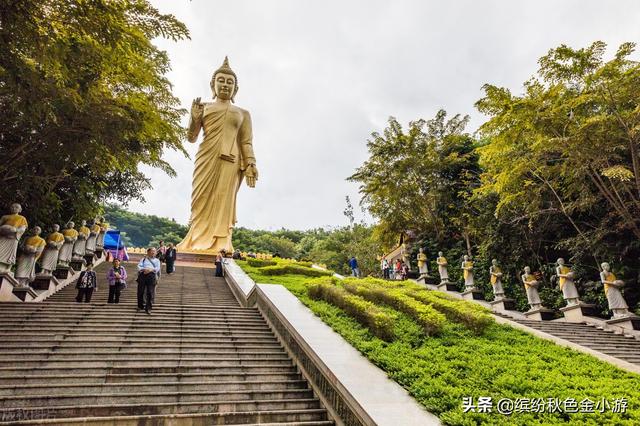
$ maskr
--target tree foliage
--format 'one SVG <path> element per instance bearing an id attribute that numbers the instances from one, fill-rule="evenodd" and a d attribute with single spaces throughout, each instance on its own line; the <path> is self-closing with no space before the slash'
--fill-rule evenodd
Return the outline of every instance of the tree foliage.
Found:
<path id="1" fill-rule="evenodd" d="M 0 205 L 16 201 L 22 203 L 25 213 L 32 222 L 45 224 L 89 217 L 97 213 L 104 200 L 113 199 L 123 202 L 142 197 L 142 191 L 149 188 L 149 179 L 137 168 L 141 163 L 160 168 L 171 175 L 175 172 L 161 157 L 166 148 L 183 152 L 180 102 L 171 94 L 171 85 L 165 76 L 171 67 L 167 55 L 152 44 L 152 38 L 161 37 L 177 40 L 188 38 L 188 29 L 173 16 L 160 13 L 145 0 L 105 0 L 83 1 L 57 0 L 3 0 L 0 12 L 0 136 Z"/>

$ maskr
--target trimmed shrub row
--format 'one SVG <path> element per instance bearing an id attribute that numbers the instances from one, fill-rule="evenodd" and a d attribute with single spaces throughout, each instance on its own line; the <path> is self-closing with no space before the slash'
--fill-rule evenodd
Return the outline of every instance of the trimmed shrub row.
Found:
<path id="1" fill-rule="evenodd" d="M 427 336 L 431 336 L 439 334 L 442 330 L 446 320 L 444 315 L 436 311 L 432 306 L 421 303 L 405 294 L 401 289 L 383 288 L 372 286 L 360 286 L 354 283 L 345 283 L 344 288 L 351 293 L 362 297 L 369 301 L 388 305 L 412 317 L 422 328 Z"/>
<path id="2" fill-rule="evenodd" d="M 476 334 L 481 334 L 489 326 L 495 322 L 487 309 L 468 301 L 458 300 L 449 300 L 439 297 L 436 292 L 425 290 L 408 290 L 406 294 L 423 303 L 431 305 L 437 310 L 443 313 L 449 320 L 460 323 L 471 330 Z"/>
<path id="3" fill-rule="evenodd" d="M 367 327 L 376 336 L 386 341 L 391 341 L 396 337 L 393 328 L 397 317 L 383 310 L 374 304 L 358 296 L 349 293 L 344 289 L 327 282 L 317 282 L 309 285 L 307 289 L 309 297 L 315 300 L 323 300 L 342 309 L 350 316 L 360 323 Z"/>
<path id="4" fill-rule="evenodd" d="M 296 274 L 311 277 L 317 277 L 330 276 L 333 274 L 329 271 L 325 271 L 317 269 L 309 268 L 292 263 L 285 263 L 281 264 L 278 264 L 274 266 L 268 266 L 261 268 L 260 272 L 265 275 L 277 275 Z"/>
<path id="5" fill-rule="evenodd" d="M 273 260 L 256 259 L 252 258 L 246 258 L 247 262 L 249 266 L 254 267 L 261 268 L 263 267 L 277 265 L 277 262 Z"/>

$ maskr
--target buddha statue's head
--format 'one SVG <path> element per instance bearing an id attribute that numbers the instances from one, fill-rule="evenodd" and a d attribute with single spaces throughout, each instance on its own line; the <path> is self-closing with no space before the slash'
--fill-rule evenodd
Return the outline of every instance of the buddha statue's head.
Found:
<path id="1" fill-rule="evenodd" d="M 83 227 L 86 226 L 87 222 L 86 220 L 82 220 L 81 222 L 81 226 Z"/>
<path id="2" fill-rule="evenodd" d="M 524 269 L 524 273 L 528 275 L 532 272 L 531 271 L 529 266 L 526 266 Z"/>
<path id="3" fill-rule="evenodd" d="M 35 226 L 33 229 L 33 235 L 35 236 L 39 236 L 41 233 L 41 228 L 39 226 Z"/>
<path id="4" fill-rule="evenodd" d="M 497 259 L 492 259 L 492 264 L 493 266 L 497 266 L 498 264 L 498 263 Z"/>
<path id="5" fill-rule="evenodd" d="M 557 259 L 557 263 L 559 266 L 563 266 L 565 263 L 565 262 L 563 258 L 559 258 Z"/>
<path id="6" fill-rule="evenodd" d="M 66 225 L 66 229 L 73 229 L 75 227 L 75 223 L 73 221 L 69 221 Z"/>
<path id="7" fill-rule="evenodd" d="M 420 248 L 419 249 L 419 253 L 424 253 L 424 249 L 422 247 Z"/>
<path id="8" fill-rule="evenodd" d="M 463 258 L 464 261 L 468 261 L 469 260 L 469 256 L 468 255 L 464 255 Z"/>
<path id="9" fill-rule="evenodd" d="M 604 261 L 601 265 L 601 267 L 604 272 L 608 272 L 610 271 L 610 267 L 609 263 L 605 262 Z"/>
<path id="10" fill-rule="evenodd" d="M 438 254 L 439 257 L 443 257 L 443 252 L 441 251 L 439 251 Z"/>
<path id="11" fill-rule="evenodd" d="M 52 227 L 53 232 L 59 232 L 60 228 L 61 227 L 57 224 L 54 224 Z"/>
<path id="12" fill-rule="evenodd" d="M 226 56 L 221 67 L 217 69 L 214 73 L 210 83 L 213 94 L 213 98 L 218 98 L 222 100 L 229 100 L 233 102 L 235 101 L 235 96 L 238 90 L 238 83 L 236 74 L 229 66 L 228 58 Z"/>
<path id="13" fill-rule="evenodd" d="M 13 203 L 10 207 L 11 214 L 17 214 L 21 213 L 22 209 L 21 205 L 17 203 Z"/>

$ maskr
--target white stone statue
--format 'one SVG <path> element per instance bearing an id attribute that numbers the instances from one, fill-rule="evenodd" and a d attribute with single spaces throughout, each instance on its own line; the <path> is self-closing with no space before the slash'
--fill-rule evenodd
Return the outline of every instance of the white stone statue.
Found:
<path id="1" fill-rule="evenodd" d="M 427 256 L 426 255 L 423 248 L 419 248 L 419 252 L 417 256 L 417 262 L 419 270 L 420 276 L 421 278 L 427 276 L 428 276 Z"/>
<path id="2" fill-rule="evenodd" d="M 613 313 L 613 318 L 622 318 L 632 315 L 628 310 L 628 306 L 622 295 L 621 290 L 624 286 L 624 282 L 622 280 L 618 280 L 615 275 L 611 272 L 609 263 L 605 262 L 601 264 L 602 271 L 600 274 L 602 284 L 603 282 L 605 294 L 607 298 L 609 307 Z"/>
<path id="3" fill-rule="evenodd" d="M 41 228 L 37 226 L 33 228 L 33 235 L 25 241 L 22 247 L 21 253 L 18 257 L 16 267 L 15 278 L 21 286 L 26 286 L 35 279 L 35 263 L 42 253 L 46 245 L 45 239 L 40 238 Z"/>
<path id="4" fill-rule="evenodd" d="M 64 243 L 59 253 L 58 265 L 64 268 L 67 268 L 72 258 L 72 254 L 74 245 L 78 237 L 78 232 L 74 228 L 75 225 L 73 221 L 67 223 L 62 233 L 64 237 Z"/>
<path id="5" fill-rule="evenodd" d="M 20 214 L 22 210 L 20 204 L 15 203 L 10 206 L 11 213 L 0 218 L 0 273 L 10 273 L 11 268 L 16 262 L 16 255 L 19 241 L 26 229 L 28 225 L 26 218 Z"/>
<path id="6" fill-rule="evenodd" d="M 535 310 L 541 308 L 541 300 L 539 296 L 538 289 L 540 283 L 536 278 L 531 272 L 530 267 L 524 267 L 524 273 L 521 277 L 523 283 L 526 291 L 528 302 L 531 306 L 530 310 Z"/>
<path id="7" fill-rule="evenodd" d="M 574 273 L 570 267 L 566 265 L 563 258 L 559 258 L 557 261 L 556 274 L 559 279 L 559 288 L 563 291 L 563 296 L 566 301 L 568 306 L 579 304 L 579 296 L 574 281 Z"/>
<path id="8" fill-rule="evenodd" d="M 46 246 L 41 257 L 40 262 L 42 269 L 42 276 L 51 276 L 53 271 L 56 269 L 60 251 L 64 243 L 65 239 L 64 235 L 59 232 L 60 226 L 56 224 L 52 225 L 53 232 L 48 235 L 46 239 Z"/>
<path id="9" fill-rule="evenodd" d="M 94 255 L 96 248 L 97 239 L 99 234 L 100 234 L 101 228 L 98 222 L 99 222 L 97 218 L 91 221 L 91 225 L 89 228 L 90 231 L 86 241 L 85 248 L 85 255 L 89 256 Z"/>
<path id="10" fill-rule="evenodd" d="M 502 278 L 503 274 L 501 269 L 498 265 L 497 259 L 492 259 L 492 265 L 489 270 L 490 276 L 490 281 L 492 285 L 494 294 L 494 300 L 499 300 L 504 299 L 504 290 L 502 284 Z"/>
<path id="11" fill-rule="evenodd" d="M 448 283 L 449 281 L 448 273 L 447 268 L 448 264 L 447 259 L 443 256 L 443 252 L 441 251 L 439 252 L 438 253 L 438 257 L 436 261 L 438 265 L 438 270 L 441 282 L 441 284 Z"/>
<path id="12" fill-rule="evenodd" d="M 78 231 L 78 235 L 73 248 L 73 260 L 83 260 L 86 253 L 86 243 L 88 236 L 89 238 L 90 231 L 88 227 L 86 227 L 86 220 L 81 221 L 81 226 Z"/>
<path id="13" fill-rule="evenodd" d="M 475 288 L 473 269 L 473 261 L 471 261 L 468 255 L 463 255 L 463 261 L 461 267 L 463 271 L 463 275 L 465 283 L 466 290 L 471 290 Z"/>

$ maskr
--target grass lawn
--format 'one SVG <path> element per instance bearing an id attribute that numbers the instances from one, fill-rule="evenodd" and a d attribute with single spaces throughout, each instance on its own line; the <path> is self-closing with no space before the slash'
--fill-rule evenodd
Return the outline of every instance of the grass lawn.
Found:
<path id="1" fill-rule="evenodd" d="M 324 300 L 310 297 L 308 288 L 320 285 L 336 285 L 337 281 L 330 278 L 303 275 L 305 267 L 294 268 L 299 274 L 287 273 L 293 269 L 284 265 L 280 276 L 273 265 L 267 275 L 262 272 L 263 267 L 248 266 L 247 262 L 237 262 L 256 282 L 283 284 L 319 317 L 398 383 L 407 389 L 415 399 L 448 425 L 472 425 L 479 424 L 502 425 L 568 424 L 591 425 L 640 425 L 640 375 L 628 373 L 593 357 L 554 344 L 510 327 L 491 322 L 479 332 L 463 322 L 454 321 L 446 312 L 447 319 L 435 335 L 425 332 L 425 327 L 418 319 L 419 312 L 372 298 L 367 289 L 384 288 L 392 293 L 394 288 L 387 288 L 378 280 L 363 280 L 349 279 L 337 286 L 350 288 L 351 294 L 366 297 L 368 302 L 375 300 L 381 316 L 386 314 L 393 318 L 393 339 L 377 337 L 370 327 L 365 326 L 362 319 Z M 472 397 L 475 405 L 479 397 L 492 397 L 493 404 L 491 413 L 463 412 L 464 397 Z M 503 398 L 518 400 L 511 415 L 497 413 L 496 405 Z M 627 399 L 626 412 L 614 413 L 615 399 Z M 577 413 L 573 413 L 571 399 L 575 400 Z M 510 410 L 508 402 L 503 410 Z"/>

